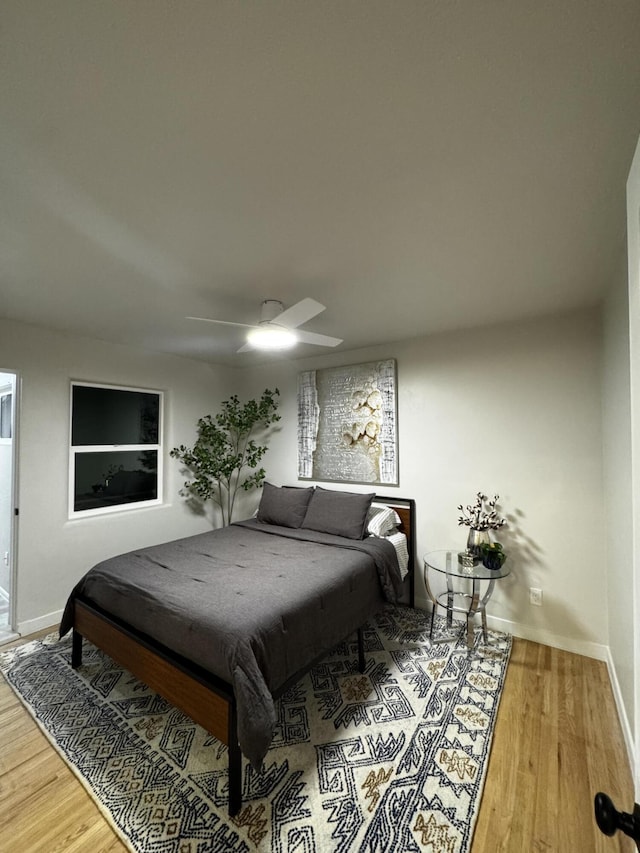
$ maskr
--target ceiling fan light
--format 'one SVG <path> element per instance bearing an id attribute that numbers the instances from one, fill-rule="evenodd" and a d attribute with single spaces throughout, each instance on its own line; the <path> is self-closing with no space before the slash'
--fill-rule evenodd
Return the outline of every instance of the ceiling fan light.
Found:
<path id="1" fill-rule="evenodd" d="M 250 345 L 256 349 L 269 350 L 280 350 L 287 349 L 295 345 L 297 341 L 297 337 L 293 331 L 282 326 L 268 325 L 264 325 L 250 330 L 247 336 L 247 340 Z"/>

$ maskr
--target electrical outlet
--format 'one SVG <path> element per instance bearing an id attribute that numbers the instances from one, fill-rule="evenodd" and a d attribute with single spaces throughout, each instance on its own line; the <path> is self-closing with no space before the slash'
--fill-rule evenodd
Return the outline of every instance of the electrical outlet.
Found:
<path id="1" fill-rule="evenodd" d="M 529 601 L 531 605 L 542 606 L 543 596 L 542 590 L 539 588 L 530 587 L 529 590 Z"/>

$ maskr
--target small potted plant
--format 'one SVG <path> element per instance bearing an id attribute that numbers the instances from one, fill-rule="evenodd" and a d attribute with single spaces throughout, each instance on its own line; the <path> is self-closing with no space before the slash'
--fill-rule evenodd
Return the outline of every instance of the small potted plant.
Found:
<path id="1" fill-rule="evenodd" d="M 491 570 L 500 570 L 505 561 L 507 556 L 503 549 L 502 543 L 497 542 L 490 542 L 492 543 L 487 543 L 482 546 L 482 561 L 484 566 Z"/>

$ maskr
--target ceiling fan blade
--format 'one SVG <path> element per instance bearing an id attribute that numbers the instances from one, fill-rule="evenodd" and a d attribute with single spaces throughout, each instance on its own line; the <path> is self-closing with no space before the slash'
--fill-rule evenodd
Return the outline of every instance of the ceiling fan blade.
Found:
<path id="1" fill-rule="evenodd" d="M 270 325 L 282 327 L 286 329 L 296 329 L 296 335 L 298 342 L 328 347 L 335 347 L 342 343 L 341 339 L 296 328 L 325 310 L 325 306 L 310 298 L 305 298 L 289 308 L 277 314 L 271 319 L 264 317 L 259 325 L 220 320 L 211 318 L 189 316 L 185 319 L 250 329 L 263 328 Z M 240 353 L 254 350 L 255 346 L 247 342 L 236 351 Z"/>
<path id="2" fill-rule="evenodd" d="M 307 343 L 322 346 L 333 347 L 337 346 L 343 342 L 343 339 L 340 339 L 326 335 L 309 332 L 302 330 L 297 330 L 296 335 L 300 343 Z"/>
<path id="3" fill-rule="evenodd" d="M 327 308 L 317 301 L 310 298 L 306 298 L 283 311 L 274 318 L 276 322 L 289 328 L 296 328 L 314 317 Z"/>
<path id="4" fill-rule="evenodd" d="M 185 318 L 187 319 L 225 325 L 240 327 L 245 328 L 258 328 L 255 325 L 221 320 L 209 318 L 199 317 L 192 317 L 190 316 Z"/>

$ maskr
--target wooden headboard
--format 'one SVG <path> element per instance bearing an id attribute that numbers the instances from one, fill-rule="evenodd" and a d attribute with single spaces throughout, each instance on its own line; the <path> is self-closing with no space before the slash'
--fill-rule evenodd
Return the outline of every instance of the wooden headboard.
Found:
<path id="1" fill-rule="evenodd" d="M 409 590 L 410 606 L 415 607 L 415 573 L 417 564 L 416 559 L 416 539 L 415 500 L 376 494 L 374 501 L 378 503 L 383 503 L 392 508 L 396 511 L 401 520 L 400 530 L 407 536 L 407 544 L 409 556 Z"/>

